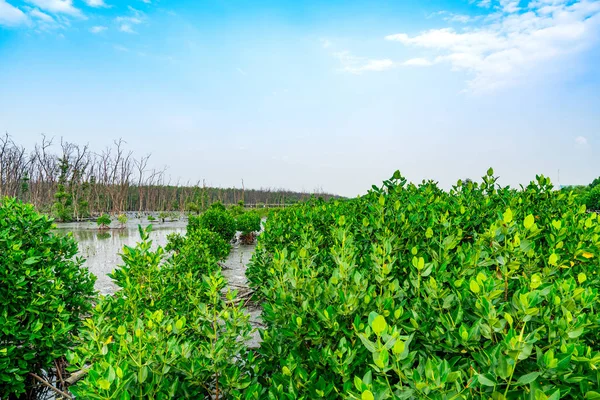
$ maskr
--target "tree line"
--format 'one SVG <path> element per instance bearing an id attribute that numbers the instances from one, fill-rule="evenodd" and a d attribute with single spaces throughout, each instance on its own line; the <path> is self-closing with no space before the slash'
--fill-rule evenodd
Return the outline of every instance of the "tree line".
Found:
<path id="1" fill-rule="evenodd" d="M 217 201 L 224 204 L 285 205 L 303 201 L 315 196 L 327 199 L 335 196 L 319 190 L 312 192 L 296 192 L 283 189 L 262 188 L 258 189 L 245 189 L 243 182 L 241 188 L 225 188 L 209 187 L 202 181 L 182 183 L 178 180 L 174 182 L 167 174 L 167 168 L 158 169 L 150 166 L 150 155 L 136 156 L 132 150 L 128 149 L 124 140 L 116 140 L 109 146 L 99 152 L 92 151 L 89 146 L 41 136 L 41 141 L 29 150 L 15 142 L 8 133 L 0 138 L 0 196 L 10 196 L 33 204 L 38 210 L 50 214 L 63 221 L 78 220 L 104 213 L 167 211 L 202 211 Z"/>

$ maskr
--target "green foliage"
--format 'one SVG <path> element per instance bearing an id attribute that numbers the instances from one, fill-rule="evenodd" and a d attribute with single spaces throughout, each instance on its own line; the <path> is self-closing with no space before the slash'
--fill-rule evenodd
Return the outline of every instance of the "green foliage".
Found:
<path id="1" fill-rule="evenodd" d="M 158 215 L 158 219 L 162 222 L 164 223 L 167 218 L 169 218 L 170 214 L 169 213 L 165 211 L 161 211 Z"/>
<path id="2" fill-rule="evenodd" d="M 124 214 L 119 214 L 117 218 L 118 222 L 120 223 L 122 227 L 124 227 L 128 220 L 128 217 Z"/>
<path id="3" fill-rule="evenodd" d="M 147 220 L 153 222 L 151 221 L 156 221 L 156 218 L 152 215 L 148 215 Z"/>
<path id="4" fill-rule="evenodd" d="M 199 204 L 192 202 L 188 202 L 185 207 L 185 210 L 189 212 L 199 214 L 201 210 L 201 208 Z"/>
<path id="5" fill-rule="evenodd" d="M 260 231 L 261 227 L 261 218 L 259 214 L 253 211 L 248 211 L 238 216 L 236 222 L 237 231 L 241 231 L 242 235 L 246 235 L 251 233 Z"/>
<path id="6" fill-rule="evenodd" d="M 0 398 L 8 398 L 10 394 L 19 395 L 25 392 L 28 372 L 41 374 L 41 369 L 50 370 L 55 360 L 63 356 L 73 343 L 73 336 L 81 326 L 81 318 L 91 310 L 91 300 L 95 297 L 94 286 L 95 277 L 85 268 L 81 267 L 83 260 L 75 257 L 77 252 L 77 244 L 71 236 L 63 236 L 52 234 L 53 221 L 47 217 L 36 213 L 33 207 L 10 198 L 0 200 Z"/>
<path id="7" fill-rule="evenodd" d="M 226 211 L 226 209 L 224 205 L 219 201 L 212 203 L 209 208 L 209 210 L 224 211 Z"/>
<path id="8" fill-rule="evenodd" d="M 218 234 L 201 227 L 193 230 L 188 230 L 184 241 L 179 249 L 178 257 L 185 258 L 187 263 L 192 266 L 196 263 L 198 263 L 196 254 L 201 250 L 204 251 L 204 247 L 208 251 L 211 256 L 217 260 L 223 260 L 229 255 L 231 248 L 230 242 L 225 242 Z M 202 244 L 202 249 L 198 245 Z"/>
<path id="9" fill-rule="evenodd" d="M 233 216 L 226 210 L 219 207 L 211 207 L 211 208 L 199 216 L 190 216 L 188 219 L 188 232 L 200 228 L 204 228 L 218 234 L 222 239 L 228 243 L 232 240 L 236 232 L 236 222 Z"/>
<path id="10" fill-rule="evenodd" d="M 600 185 L 595 185 L 586 193 L 585 198 L 585 203 L 588 210 L 600 211 Z"/>
<path id="11" fill-rule="evenodd" d="M 491 169 L 479 182 L 459 182 L 447 193 L 433 182 L 411 185 L 398 173 L 362 197 L 346 201 L 316 201 L 280 210 L 269 218 L 246 274 L 263 304 L 262 320 L 267 325 L 262 335 L 259 370 L 270 398 L 285 399 L 349 398 L 356 399 L 424 398 L 432 399 L 465 398 L 521 399 L 597 398 L 600 385 L 599 296 L 600 223 L 597 214 L 587 214 L 572 192 L 554 191 L 549 179 L 541 176 L 521 190 L 499 187 Z"/>
<path id="12" fill-rule="evenodd" d="M 240 231 L 240 237 L 239 239 L 242 244 L 252 244 L 255 240 L 256 234 L 261 228 L 261 217 L 257 212 L 253 211 L 249 211 L 242 214 L 237 217 L 236 222 L 237 230 Z"/>
<path id="13" fill-rule="evenodd" d="M 170 233 L 172 234 L 167 234 L 166 239 L 167 237 L 167 243 L 165 247 L 166 252 L 167 251 L 172 251 L 179 252 L 185 243 L 185 236 L 182 235 L 178 233 Z"/>
<path id="14" fill-rule="evenodd" d="M 226 283 L 218 271 L 216 261 L 202 242 L 195 243 L 198 256 L 195 263 L 188 263 L 178 256 L 165 260 L 162 247 L 153 252 L 147 230 L 140 229 L 142 240 L 135 248 L 125 247 L 122 256 L 124 264 L 110 276 L 121 289 L 112 296 L 104 297 L 95 308 L 91 317 L 85 321 L 80 346 L 67 357 L 76 369 L 90 365 L 88 376 L 70 389 L 77 397 L 88 399 L 118 399 L 141 398 L 156 399 L 179 398 L 224 398 L 241 399 L 244 392 L 254 398 L 252 392 L 258 394 L 260 386 L 256 384 L 250 366 L 254 364 L 254 357 L 245 346 L 251 332 L 248 315 L 233 300 L 236 292 L 228 292 L 225 300 L 220 296 Z"/>
<path id="15" fill-rule="evenodd" d="M 102 228 L 106 228 L 110 225 L 111 221 L 111 219 L 109 215 L 107 214 L 102 214 L 101 216 L 97 218 L 96 222 L 99 227 Z"/>
<path id="16" fill-rule="evenodd" d="M 237 218 L 239 216 L 243 214 L 244 214 L 245 210 L 243 205 L 238 205 L 240 204 L 236 205 L 230 206 L 228 210 L 231 215 Z"/>

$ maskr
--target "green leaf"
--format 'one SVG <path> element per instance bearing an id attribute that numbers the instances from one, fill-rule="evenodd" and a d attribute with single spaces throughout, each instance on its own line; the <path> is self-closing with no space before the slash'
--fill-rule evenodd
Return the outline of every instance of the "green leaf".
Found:
<path id="1" fill-rule="evenodd" d="M 404 352 L 405 346 L 405 342 L 401 340 L 398 339 L 394 344 L 394 345 L 392 349 L 393 353 L 397 355 L 398 354 L 402 354 L 400 353 Z"/>
<path id="2" fill-rule="evenodd" d="M 510 208 L 509 208 L 504 212 L 503 217 L 503 219 L 504 223 L 508 224 L 508 223 L 512 222 L 513 218 L 513 214 Z"/>
<path id="3" fill-rule="evenodd" d="M 426 235 L 425 233 L 426 238 L 428 238 L 428 239 L 433 237 L 433 231 L 429 226 L 426 231 Z"/>
<path id="4" fill-rule="evenodd" d="M 539 287 L 541 285 L 542 281 L 542 280 L 539 274 L 533 274 L 531 277 L 530 287 L 533 289 L 535 289 Z"/>
<path id="5" fill-rule="evenodd" d="M 494 172 L 493 168 L 490 167 L 487 171 L 487 175 L 488 177 L 492 177 L 494 173 Z"/>
<path id="6" fill-rule="evenodd" d="M 100 388 L 100 389 L 107 390 L 110 388 L 111 384 L 108 380 L 102 378 L 98 380 L 97 383 Z"/>
<path id="7" fill-rule="evenodd" d="M 479 293 L 480 291 L 480 287 L 478 283 L 474 280 L 471 280 L 470 283 L 470 290 L 474 293 Z"/>
<path id="8" fill-rule="evenodd" d="M 524 225 L 525 229 L 529 230 L 534 224 L 535 220 L 533 215 L 531 214 L 530 214 L 525 218 L 524 223 Z"/>
<path id="9" fill-rule="evenodd" d="M 380 315 L 379 315 L 373 320 L 372 327 L 372 328 L 375 334 L 379 336 L 387 327 L 387 324 L 384 317 Z"/>
<path id="10" fill-rule="evenodd" d="M 478 374 L 477 377 L 478 381 L 483 385 L 491 387 L 495 387 L 497 384 L 496 382 L 491 379 L 491 375 L 489 374 L 484 375 L 482 374 Z"/>
<path id="11" fill-rule="evenodd" d="M 145 365 L 138 370 L 138 383 L 141 383 L 145 382 L 148 376 L 148 367 Z"/>
<path id="12" fill-rule="evenodd" d="M 39 259 L 39 257 L 30 257 L 24 261 L 24 264 L 27 265 L 31 265 L 37 263 Z"/>
<path id="13" fill-rule="evenodd" d="M 372 392 L 369 390 L 367 390 L 363 392 L 362 391 L 361 400 L 374 400 L 374 396 Z"/>
<path id="14" fill-rule="evenodd" d="M 535 371 L 537 372 L 532 372 L 528 374 L 522 376 L 517 380 L 517 384 L 524 385 L 530 384 L 530 383 L 535 381 L 539 376 L 542 373 Z"/>
<path id="15" fill-rule="evenodd" d="M 585 399 L 596 400 L 600 399 L 600 393 L 595 391 L 588 391 L 585 395 L 584 397 Z"/>

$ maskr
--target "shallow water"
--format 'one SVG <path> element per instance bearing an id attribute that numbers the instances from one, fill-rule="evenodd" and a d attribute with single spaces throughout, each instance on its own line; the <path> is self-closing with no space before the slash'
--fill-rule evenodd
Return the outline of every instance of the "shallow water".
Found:
<path id="1" fill-rule="evenodd" d="M 79 255 L 86 260 L 84 264 L 97 278 L 95 288 L 102 294 L 114 293 L 117 287 L 107 275 L 113 271 L 121 262 L 120 254 L 124 246 L 134 246 L 140 239 L 138 228 L 139 223 L 144 227 L 150 224 L 147 220 L 133 219 L 126 224 L 124 228 L 116 228 L 105 230 L 99 230 L 95 222 L 85 222 L 58 224 L 57 231 L 66 234 L 72 231 L 74 238 L 79 242 Z M 186 221 L 180 220 L 179 221 L 160 223 L 152 223 L 153 228 L 149 238 L 153 241 L 153 247 L 167 245 L 167 235 L 173 233 L 185 234 Z"/>

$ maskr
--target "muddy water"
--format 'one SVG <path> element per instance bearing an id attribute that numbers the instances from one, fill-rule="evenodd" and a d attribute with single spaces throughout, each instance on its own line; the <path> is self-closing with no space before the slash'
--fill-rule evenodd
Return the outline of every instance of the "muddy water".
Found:
<path id="1" fill-rule="evenodd" d="M 244 296 L 249 294 L 248 284 L 247 279 L 245 274 L 247 266 L 254 252 L 256 245 L 248 245 L 234 244 L 229 256 L 225 261 L 221 263 L 222 267 L 222 273 L 227 280 L 231 289 L 238 291 L 238 296 Z M 261 308 L 251 303 L 246 303 L 246 310 L 250 316 L 250 322 L 254 328 L 262 326 L 261 313 Z M 258 330 L 254 332 L 252 339 L 248 342 L 248 346 L 252 348 L 259 347 L 261 339 Z"/>

